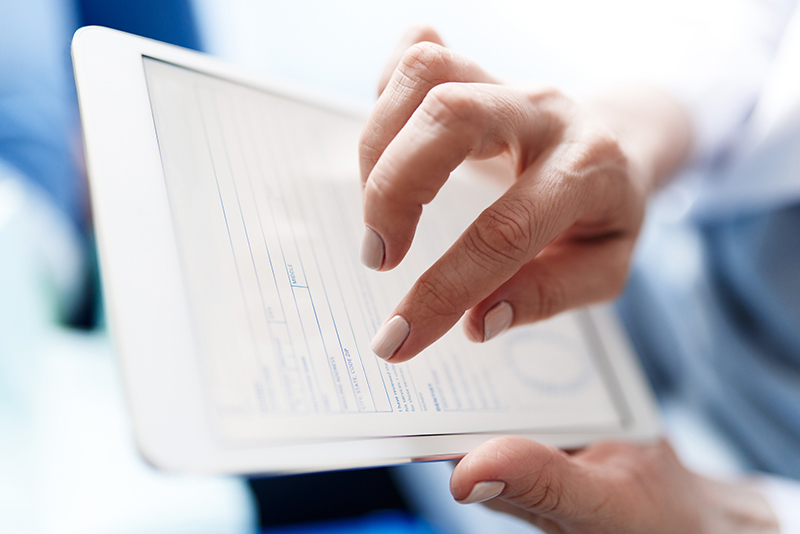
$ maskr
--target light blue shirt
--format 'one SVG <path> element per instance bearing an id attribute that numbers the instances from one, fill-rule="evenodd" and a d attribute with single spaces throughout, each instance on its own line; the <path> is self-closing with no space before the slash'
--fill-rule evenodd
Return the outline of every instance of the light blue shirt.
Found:
<path id="1" fill-rule="evenodd" d="M 656 200 L 641 239 L 631 281 L 618 306 L 649 375 L 660 395 L 681 397 L 711 418 L 753 468 L 800 479 L 800 68 L 800 10 L 796 9 L 778 48 L 752 112 L 721 152 L 728 155 L 699 170 Z M 675 207 L 677 197 L 682 197 L 681 206 Z"/>

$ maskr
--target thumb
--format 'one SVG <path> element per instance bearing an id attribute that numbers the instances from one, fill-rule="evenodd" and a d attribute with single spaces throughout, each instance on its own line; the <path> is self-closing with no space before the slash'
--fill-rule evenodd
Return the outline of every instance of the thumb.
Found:
<path id="1" fill-rule="evenodd" d="M 574 518 L 583 514 L 585 510 L 596 509 L 604 500 L 604 491 L 586 469 L 560 450 L 524 438 L 514 437 L 495 438 L 478 447 L 461 460 L 452 474 L 450 486 L 453 497 L 462 504 L 481 502 L 497 497 L 532 514 L 545 516 L 554 520 Z"/>

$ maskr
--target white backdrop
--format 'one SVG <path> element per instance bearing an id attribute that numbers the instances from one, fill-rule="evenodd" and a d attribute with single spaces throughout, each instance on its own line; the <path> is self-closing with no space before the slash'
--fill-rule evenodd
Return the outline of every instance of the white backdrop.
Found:
<path id="1" fill-rule="evenodd" d="M 475 59 L 499 77 L 516 81 L 533 80 L 551 83 L 577 96 L 587 91 L 627 79 L 669 78 L 695 61 L 697 48 L 708 50 L 725 46 L 737 38 L 737 30 L 758 14 L 739 0 L 672 0 L 668 3 L 642 0 L 492 0 L 406 0 L 399 2 L 360 0 L 309 0 L 287 1 L 263 0 L 197 0 L 205 35 L 212 52 L 255 71 L 366 102 L 374 99 L 374 86 L 385 59 L 406 27 L 415 22 L 428 22 L 440 31 L 447 45 Z"/>

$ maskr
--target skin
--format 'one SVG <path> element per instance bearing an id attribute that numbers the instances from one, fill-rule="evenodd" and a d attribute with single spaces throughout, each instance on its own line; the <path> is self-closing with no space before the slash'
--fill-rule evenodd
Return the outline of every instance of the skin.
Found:
<path id="1" fill-rule="evenodd" d="M 465 328 L 470 340 L 483 341 L 483 315 L 501 300 L 513 307 L 513 326 L 544 319 L 564 310 L 610 299 L 620 292 L 626 280 L 633 247 L 642 223 L 646 196 L 686 158 L 690 144 L 689 120 L 680 104 L 655 89 L 635 88 L 579 104 L 552 88 L 543 86 L 519 87 L 501 84 L 469 60 L 441 46 L 438 37 L 429 28 L 418 28 L 405 38 L 396 68 L 391 71 L 363 132 L 360 145 L 361 176 L 364 189 L 364 223 L 382 237 L 386 253 L 380 271 L 395 268 L 408 251 L 424 205 L 431 201 L 454 169 L 465 160 L 489 160 L 509 185 L 506 193 L 479 216 L 450 249 L 420 277 L 390 317 L 401 315 L 411 326 L 408 337 L 391 358 L 394 363 L 408 360 L 443 335 L 466 313 Z M 646 120 L 663 125 L 659 128 L 648 127 Z"/>
<path id="2" fill-rule="evenodd" d="M 557 449 L 521 438 L 507 437 L 490 441 L 471 452 L 457 465 L 451 478 L 451 492 L 456 499 L 464 499 L 476 482 L 498 480 L 506 483 L 500 496 L 486 503 L 492 508 L 521 518 L 549 533 L 755 533 L 778 532 L 778 525 L 768 505 L 757 491 L 743 482 L 727 483 L 707 479 L 691 472 L 681 465 L 669 444 L 664 441 L 651 445 L 611 442 L 598 443 L 571 455 Z"/>
<path id="3" fill-rule="evenodd" d="M 475 342 L 483 342 L 485 313 L 502 300 L 509 303 L 513 312 L 512 326 L 540 320 L 568 309 L 610 299 L 620 293 L 628 273 L 632 251 L 643 220 L 646 197 L 680 168 L 691 149 L 691 122 L 685 109 L 671 96 L 652 87 L 626 87 L 579 104 L 551 87 L 502 85 L 473 62 L 444 47 L 435 30 L 422 26 L 409 29 L 390 59 L 379 84 L 379 97 L 361 136 L 360 154 L 365 224 L 382 238 L 386 254 L 379 270 L 390 270 L 400 263 L 410 247 L 423 206 L 432 200 L 453 169 L 466 160 L 485 162 L 509 185 L 505 194 L 478 217 L 451 248 L 418 280 L 387 320 L 399 314 L 411 325 L 408 336 L 389 361 L 405 362 L 443 335 L 463 316 L 466 335 Z M 464 500 L 478 482 L 505 482 L 503 493 L 489 502 L 492 507 L 521 517 L 549 532 L 777 532 L 776 520 L 760 493 L 743 483 L 721 483 L 698 476 L 681 465 L 668 443 L 639 445 L 617 442 L 600 443 L 571 454 L 525 439 L 511 437 L 492 440 L 473 450 L 455 467 L 450 488 L 456 500 Z"/>

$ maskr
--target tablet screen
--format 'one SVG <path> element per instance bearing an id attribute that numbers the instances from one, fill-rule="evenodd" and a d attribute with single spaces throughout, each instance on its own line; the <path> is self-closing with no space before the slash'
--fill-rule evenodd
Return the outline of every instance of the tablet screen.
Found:
<path id="1" fill-rule="evenodd" d="M 287 440 L 525 431 L 587 432 L 620 428 L 629 415 L 589 316 L 583 312 L 565 314 L 530 327 L 516 328 L 484 345 L 471 344 L 457 327 L 411 362 L 388 364 L 370 352 L 371 337 L 416 279 L 499 193 L 465 170 L 455 173 L 435 201 L 425 208 L 413 247 L 401 266 L 389 273 L 375 273 L 360 265 L 358 249 L 363 229 L 356 143 L 364 120 L 345 113 L 146 57 L 143 62 L 183 274 L 184 289 L 193 326 L 207 409 L 219 438 L 226 443 L 237 444 Z"/>

